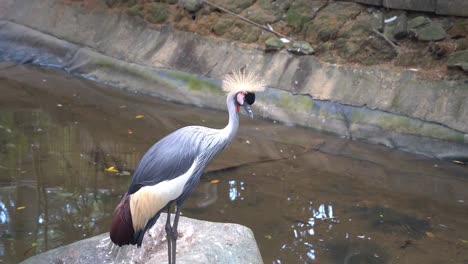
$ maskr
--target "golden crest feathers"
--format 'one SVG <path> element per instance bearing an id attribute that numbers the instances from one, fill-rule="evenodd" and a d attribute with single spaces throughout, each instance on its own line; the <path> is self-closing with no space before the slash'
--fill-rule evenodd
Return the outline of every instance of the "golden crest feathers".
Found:
<path id="1" fill-rule="evenodd" d="M 223 81 L 222 87 L 223 91 L 230 93 L 243 91 L 246 92 L 259 92 L 265 90 L 266 84 L 264 80 L 257 75 L 253 71 L 243 70 L 241 69 L 230 74 L 225 77 Z"/>

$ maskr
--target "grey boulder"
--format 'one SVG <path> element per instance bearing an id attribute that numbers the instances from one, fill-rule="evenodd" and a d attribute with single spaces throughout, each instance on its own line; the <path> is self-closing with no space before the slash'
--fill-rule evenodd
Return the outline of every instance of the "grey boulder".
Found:
<path id="1" fill-rule="evenodd" d="M 177 264 L 227 263 L 231 264 L 244 263 L 263 263 L 262 259 L 253 234 L 249 228 L 236 224 L 217 223 L 181 217 L 179 223 L 179 238 L 177 242 Z M 124 246 L 120 248 L 112 244 L 107 233 L 66 245 L 32 257 L 22 263 L 46 264 L 51 263 L 81 263 L 85 264 L 104 263 L 143 263 L 152 264 L 167 263 L 167 243 L 165 229 L 166 214 L 161 214 L 155 226 L 146 232 L 141 249 L 134 246 Z"/>

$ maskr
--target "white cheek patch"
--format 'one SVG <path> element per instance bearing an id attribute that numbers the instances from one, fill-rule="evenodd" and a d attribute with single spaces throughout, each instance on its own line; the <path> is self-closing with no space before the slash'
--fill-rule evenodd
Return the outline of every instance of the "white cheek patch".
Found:
<path id="1" fill-rule="evenodd" d="M 238 105 L 243 105 L 244 103 L 245 95 L 241 92 L 240 91 L 237 95 L 237 99 L 236 97 L 238 103 L 240 104 Z"/>

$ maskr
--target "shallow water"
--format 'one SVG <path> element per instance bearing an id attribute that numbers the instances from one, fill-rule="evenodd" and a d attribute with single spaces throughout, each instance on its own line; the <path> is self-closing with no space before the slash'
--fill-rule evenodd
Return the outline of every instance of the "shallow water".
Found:
<path id="1" fill-rule="evenodd" d="M 199 219 L 243 224 L 253 230 L 265 263 L 468 263 L 468 170 L 465 166 L 427 158 L 374 145 L 342 139 L 300 128 L 287 127 L 268 121 L 243 119 L 238 135 L 229 148 L 212 164 L 194 193 L 183 208 L 183 215 Z M 179 105 L 143 96 L 130 94 L 70 76 L 56 70 L 0 64 L 0 262 L 14 263 L 47 250 L 108 231 L 113 210 L 128 186 L 131 174 L 140 158 L 153 143 L 174 129 L 191 124 L 200 124 L 212 127 L 224 127 L 227 113 Z M 113 166 L 119 173 L 105 171 Z"/>

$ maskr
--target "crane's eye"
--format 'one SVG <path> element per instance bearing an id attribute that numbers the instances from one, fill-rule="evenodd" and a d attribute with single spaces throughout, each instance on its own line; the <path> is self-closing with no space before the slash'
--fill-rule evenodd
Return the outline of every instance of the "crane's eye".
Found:
<path id="1" fill-rule="evenodd" d="M 255 94 L 253 93 L 248 92 L 247 94 L 246 92 L 245 98 L 245 102 L 246 102 L 250 105 L 252 105 L 255 101 Z"/>

